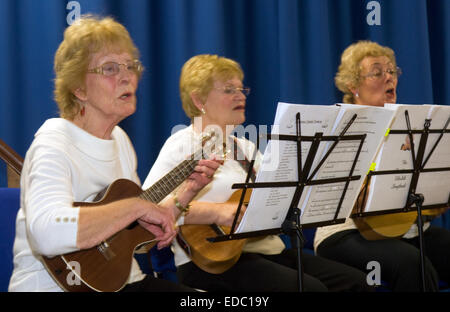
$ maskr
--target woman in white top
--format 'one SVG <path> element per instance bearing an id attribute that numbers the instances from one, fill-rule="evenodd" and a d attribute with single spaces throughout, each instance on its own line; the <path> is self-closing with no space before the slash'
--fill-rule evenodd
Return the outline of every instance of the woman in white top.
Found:
<path id="1" fill-rule="evenodd" d="M 414 224 L 410 231 L 400 239 L 367 240 L 359 231 L 353 218 L 349 218 L 342 224 L 319 228 L 316 233 L 314 245 L 317 253 L 322 256 L 339 261 L 363 270 L 372 261 L 377 261 L 380 265 L 381 280 L 387 283 L 386 287 L 394 291 L 420 291 L 422 286 L 421 280 L 420 259 L 418 245 L 417 228 Z M 343 102 L 361 105 L 384 106 L 384 103 L 396 103 L 397 98 L 396 89 L 400 72 L 396 64 L 394 50 L 369 41 L 361 41 L 351 45 L 343 52 L 338 72 L 335 79 L 338 89 L 344 93 Z M 448 282 L 450 278 L 450 231 L 426 223 L 424 229 L 425 253 L 425 285 L 427 291 L 434 291 L 438 289 L 438 272 L 439 278 Z"/>
<path id="2" fill-rule="evenodd" d="M 126 133 L 117 125 L 120 121 L 134 113 L 136 108 L 136 91 L 142 71 L 138 51 L 125 28 L 111 18 L 101 19 L 87 16 L 78 20 L 65 30 L 64 38 L 55 55 L 55 98 L 60 110 L 60 117 L 47 120 L 39 129 L 26 155 L 21 177 L 21 207 L 18 213 L 16 225 L 16 237 L 14 245 L 14 268 L 9 287 L 9 291 L 59 291 L 63 290 L 47 271 L 42 260 L 42 256 L 51 257 L 96 246 L 135 221 L 155 236 L 159 248 L 169 245 L 175 236 L 174 221 L 179 212 L 173 200 L 164 202 L 160 206 L 136 197 L 118 200 L 91 207 L 74 207 L 72 203 L 93 201 L 96 195 L 117 179 L 124 178 L 139 184 L 135 151 Z M 219 163 L 212 160 L 201 160 L 195 171 L 179 189 L 178 199 L 185 206 L 210 179 Z M 166 291 L 173 290 L 187 291 L 191 288 L 143 275 L 135 259 L 131 266 L 128 281 L 122 290 Z M 69 275 L 69 270 L 62 274 Z"/>
<path id="3" fill-rule="evenodd" d="M 216 172 L 212 181 L 195 197 L 187 214 L 178 220 L 178 224 L 213 224 L 231 226 L 237 205 L 226 202 L 234 191 L 231 187 L 234 183 L 245 182 L 247 169 L 241 161 L 251 161 L 255 153 L 255 145 L 246 139 L 234 137 L 231 132 L 245 121 L 246 98 L 250 89 L 243 87 L 244 74 L 239 64 L 233 60 L 215 55 L 197 55 L 188 60 L 183 66 L 180 79 L 180 90 L 183 109 L 192 122 L 190 126 L 175 133 L 166 141 L 157 159 L 144 183 L 144 187 L 152 184 L 177 164 L 201 146 L 202 133 L 211 128 L 222 135 L 219 140 L 232 152 L 227 154 L 223 164 Z M 296 255 L 293 249 L 287 250 L 279 236 L 263 236 L 258 238 L 250 239 L 243 248 L 243 252 L 236 264 L 221 274 L 207 273 L 192 262 L 191 259 L 175 239 L 173 248 L 178 277 L 182 283 L 191 287 L 212 291 L 298 291 L 297 278 Z M 363 273 L 352 268 L 326 259 L 304 254 L 303 264 L 305 269 L 304 282 L 304 290 L 311 291 L 369 290 Z M 257 150 L 254 168 L 258 169 L 261 155 Z M 233 148 L 236 141 L 239 149 Z M 233 157 L 235 149 L 238 158 Z"/>

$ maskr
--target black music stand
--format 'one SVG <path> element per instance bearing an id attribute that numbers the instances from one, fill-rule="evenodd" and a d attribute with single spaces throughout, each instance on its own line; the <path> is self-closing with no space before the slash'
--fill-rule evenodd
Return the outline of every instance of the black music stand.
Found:
<path id="1" fill-rule="evenodd" d="M 286 234 L 290 236 L 292 240 L 296 242 L 298 273 L 298 280 L 299 292 L 303 291 L 303 278 L 302 251 L 304 240 L 302 228 L 310 228 L 341 223 L 345 222 L 345 218 L 338 219 L 339 212 L 347 191 L 348 186 L 351 181 L 359 180 L 361 176 L 354 176 L 353 173 L 366 136 L 367 135 L 344 135 L 356 118 L 356 113 L 351 119 L 342 131 L 338 136 L 323 136 L 323 133 L 317 133 L 313 136 L 301 136 L 301 130 L 300 113 L 296 114 L 296 135 L 268 135 L 269 139 L 293 141 L 297 143 L 297 157 L 298 181 L 290 182 L 269 182 L 249 183 L 250 178 L 255 159 L 252 159 L 245 183 L 235 184 L 231 187 L 234 189 L 243 189 L 235 217 L 229 234 L 220 235 L 206 239 L 211 242 L 217 242 L 276 234 Z M 251 188 L 276 188 L 279 187 L 296 187 L 290 206 L 285 219 L 281 227 L 277 228 L 240 233 L 235 234 L 237 221 L 244 199 L 246 191 Z M 345 186 L 342 192 L 336 211 L 332 220 L 313 223 L 303 225 L 300 220 L 301 211 L 298 207 L 299 202 L 306 186 L 336 183 L 341 183 L 345 181 Z M 325 162 L 336 146 L 341 141 L 360 141 L 359 146 L 354 159 L 348 176 L 337 178 L 319 179 L 313 180 L 316 174 Z M 316 157 L 320 157 L 317 153 L 320 143 L 324 141 L 331 141 L 333 143 L 313 171 L 312 166 Z M 312 142 L 303 168 L 302 169 L 301 141 L 306 142 Z"/>
<path id="2" fill-rule="evenodd" d="M 367 182 L 358 197 L 362 195 L 362 205 L 357 207 L 357 212 L 351 215 L 351 217 L 361 217 L 413 211 L 418 211 L 417 224 L 419 237 L 420 265 L 422 288 L 422 292 L 426 290 L 425 283 L 424 248 L 423 237 L 422 210 L 427 209 L 450 207 L 450 195 L 447 203 L 428 205 L 423 205 L 424 199 L 424 195 L 416 192 L 418 182 L 421 173 L 434 172 L 450 171 L 450 167 L 434 168 L 426 169 L 424 168 L 445 133 L 450 133 L 448 129 L 450 121 L 450 116 L 442 129 L 430 129 L 431 119 L 425 119 L 423 130 L 412 130 L 411 128 L 408 110 L 405 110 L 406 130 L 391 130 L 389 134 L 407 134 L 410 140 L 413 169 L 405 170 L 396 170 L 370 171 L 367 176 Z M 390 174 L 412 174 L 412 176 L 405 206 L 401 208 L 395 208 L 381 211 L 367 212 L 363 212 L 365 205 L 371 177 L 375 175 L 387 175 Z M 440 135 L 431 149 L 425 159 L 425 153 L 428 137 L 430 133 L 438 133 Z M 421 134 L 417 155 L 416 157 L 413 139 L 413 134 Z"/>

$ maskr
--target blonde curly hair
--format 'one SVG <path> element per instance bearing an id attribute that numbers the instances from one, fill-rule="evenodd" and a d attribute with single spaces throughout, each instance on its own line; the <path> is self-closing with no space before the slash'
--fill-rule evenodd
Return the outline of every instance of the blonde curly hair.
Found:
<path id="1" fill-rule="evenodd" d="M 120 53 L 127 52 L 135 59 L 139 59 L 139 52 L 125 27 L 110 17 L 101 18 L 90 15 L 83 15 L 65 30 L 64 35 L 64 39 L 57 49 L 54 60 L 55 82 L 54 98 L 58 106 L 60 117 L 72 120 L 79 111 L 81 106 L 73 92 L 78 88 L 82 87 L 85 83 L 85 77 L 93 54 L 102 51 L 106 51 Z"/>
<path id="2" fill-rule="evenodd" d="M 396 65 L 395 53 L 391 48 L 379 45 L 380 44 L 370 41 L 360 41 L 353 44 L 346 48 L 342 54 L 341 58 L 341 62 L 339 66 L 338 71 L 335 77 L 335 85 L 340 91 L 344 93 L 343 98 L 343 103 L 355 103 L 355 99 L 351 89 L 356 88 L 360 85 L 361 79 L 360 74 L 361 70 L 360 63 L 366 57 L 375 57 L 384 56 L 388 57 L 395 67 Z"/>

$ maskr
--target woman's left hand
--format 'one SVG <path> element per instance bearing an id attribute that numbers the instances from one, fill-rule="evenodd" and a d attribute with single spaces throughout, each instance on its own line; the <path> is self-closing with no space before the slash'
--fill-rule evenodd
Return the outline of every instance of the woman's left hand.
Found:
<path id="1" fill-rule="evenodd" d="M 194 196 L 204 187 L 213 180 L 214 175 L 219 166 L 223 164 L 223 160 L 214 157 L 211 159 L 203 159 L 199 160 L 198 165 L 194 168 L 194 172 L 187 178 L 185 186 L 187 191 L 192 192 Z"/>

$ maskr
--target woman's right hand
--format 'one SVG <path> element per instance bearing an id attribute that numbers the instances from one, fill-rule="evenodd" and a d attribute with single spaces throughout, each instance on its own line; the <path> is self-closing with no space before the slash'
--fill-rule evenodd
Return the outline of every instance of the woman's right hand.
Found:
<path id="1" fill-rule="evenodd" d="M 157 245 L 158 249 L 160 249 L 170 245 L 172 241 L 177 233 L 175 225 L 175 222 L 172 210 L 163 208 L 155 204 L 149 202 L 145 202 L 148 206 L 147 212 L 143 215 L 137 220 L 139 224 L 154 235 L 156 240 L 159 241 Z"/>

